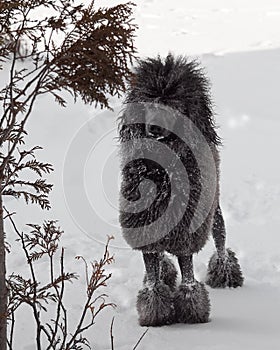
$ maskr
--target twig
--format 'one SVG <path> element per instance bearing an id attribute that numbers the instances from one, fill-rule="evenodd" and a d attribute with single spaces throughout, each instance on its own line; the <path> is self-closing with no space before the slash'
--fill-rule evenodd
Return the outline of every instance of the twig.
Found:
<path id="1" fill-rule="evenodd" d="M 147 333 L 149 329 L 148 327 L 146 330 L 141 336 L 133 348 L 133 350 L 135 350 L 138 346 L 144 337 Z"/>
<path id="2" fill-rule="evenodd" d="M 15 318 L 14 311 L 12 311 L 11 314 L 11 327 L 9 341 L 7 338 L 7 343 L 10 350 L 13 350 L 13 340 L 15 325 Z"/>
<path id="3" fill-rule="evenodd" d="M 111 345 L 111 350 L 114 350 L 114 340 L 113 331 L 114 317 L 112 319 L 110 330 Z"/>

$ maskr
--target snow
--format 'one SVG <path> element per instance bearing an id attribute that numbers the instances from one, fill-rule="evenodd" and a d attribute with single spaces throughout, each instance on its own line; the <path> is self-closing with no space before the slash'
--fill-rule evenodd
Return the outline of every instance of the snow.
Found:
<path id="1" fill-rule="evenodd" d="M 278 315 L 280 310 L 280 246 L 279 229 L 280 219 L 279 148 L 280 144 L 279 135 L 280 122 L 278 108 L 279 104 L 280 52 L 280 2 L 275 0 L 237 0 L 185 1 L 148 0 L 139 2 L 134 14 L 140 28 L 135 42 L 141 56 L 169 52 L 188 54 L 200 58 L 211 80 L 217 120 L 224 145 L 221 151 L 221 202 L 224 212 L 228 236 L 227 243 L 238 254 L 245 278 L 245 286 L 235 290 L 209 290 L 212 307 L 210 324 L 188 325 L 181 324 L 149 329 L 138 349 L 186 350 L 278 349 L 280 340 Z M 110 349 L 109 331 L 111 319 L 115 316 L 114 330 L 116 350 L 131 350 L 145 329 L 138 326 L 135 304 L 138 290 L 142 287 L 143 265 L 140 253 L 132 252 L 122 239 L 118 225 L 117 197 L 119 180 L 116 133 L 116 120 L 121 100 L 111 99 L 116 112 L 96 110 L 92 107 L 69 103 L 66 110 L 54 105 L 49 97 L 39 99 L 28 127 L 29 131 L 28 144 L 44 146 L 44 150 L 39 153 L 39 159 L 53 163 L 56 172 L 47 178 L 56 185 L 51 195 L 52 212 L 44 212 L 33 206 L 27 207 L 19 201 L 6 203 L 11 210 L 16 209 L 18 226 L 23 227 L 24 223 L 40 223 L 44 219 L 58 219 L 65 232 L 62 242 L 66 249 L 68 269 L 82 273 L 82 265 L 74 261 L 74 255 L 82 255 L 90 261 L 100 257 L 107 234 L 114 234 L 115 240 L 111 245 L 111 251 L 115 256 L 115 262 L 110 268 L 112 277 L 105 291 L 110 297 L 110 301 L 117 303 L 117 308 L 104 311 L 88 335 L 94 349 Z M 18 322 L 16 348 L 28 350 L 36 349 L 30 327 L 24 323 L 28 311 L 24 310 Z M 205 277 L 207 262 L 214 249 L 211 239 L 204 250 L 195 257 L 195 276 L 202 281 Z M 68 299 L 73 317 L 79 309 L 79 300 L 83 295 L 83 278 L 71 288 Z M 9 256 L 8 272 L 23 270 L 24 260 L 15 248 Z M 119 1 L 103 1 L 104 5 L 113 5 Z M 44 266 L 39 266 L 42 276 L 44 275 Z M 9 239 L 13 244 L 13 236 L 9 232 Z"/>

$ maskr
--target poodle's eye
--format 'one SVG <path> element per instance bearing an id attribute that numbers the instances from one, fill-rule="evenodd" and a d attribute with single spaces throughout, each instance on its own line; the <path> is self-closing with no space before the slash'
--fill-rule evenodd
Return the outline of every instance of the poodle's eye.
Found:
<path id="1" fill-rule="evenodd" d="M 156 125 L 148 125 L 147 130 L 150 135 L 153 136 L 157 137 L 162 135 L 162 128 Z"/>

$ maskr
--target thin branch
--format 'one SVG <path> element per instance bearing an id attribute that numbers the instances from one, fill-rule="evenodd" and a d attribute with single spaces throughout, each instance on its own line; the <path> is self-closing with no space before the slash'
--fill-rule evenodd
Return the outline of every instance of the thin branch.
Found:
<path id="1" fill-rule="evenodd" d="M 135 350 L 138 346 L 144 337 L 147 333 L 149 329 L 148 327 L 146 330 L 141 336 L 133 348 L 133 350 Z"/>
<path id="2" fill-rule="evenodd" d="M 10 350 L 13 350 L 13 340 L 14 336 L 15 322 L 15 317 L 14 312 L 11 312 L 11 319 L 10 334 L 9 341 L 7 338 L 7 343 L 9 347 Z"/>
<path id="3" fill-rule="evenodd" d="M 114 317 L 112 319 L 110 330 L 111 347 L 111 350 L 114 350 L 114 340 L 113 331 Z"/>

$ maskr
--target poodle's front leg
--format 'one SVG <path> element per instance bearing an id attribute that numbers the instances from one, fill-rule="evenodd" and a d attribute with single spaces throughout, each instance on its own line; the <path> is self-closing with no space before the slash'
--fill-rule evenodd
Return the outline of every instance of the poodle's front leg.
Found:
<path id="1" fill-rule="evenodd" d="M 143 259 L 145 264 L 146 272 L 143 289 L 139 291 L 137 301 L 137 309 L 139 316 L 139 322 L 141 326 L 160 326 L 173 323 L 174 321 L 174 317 L 173 296 L 170 287 L 160 280 L 160 255 L 156 252 L 150 252 L 148 253 L 143 253 Z"/>
<path id="2" fill-rule="evenodd" d="M 177 257 L 180 268 L 182 277 L 182 282 L 178 289 L 175 293 L 174 298 L 174 303 L 176 319 L 176 322 L 187 323 L 204 323 L 209 321 L 210 305 L 209 296 L 204 284 L 199 282 L 195 280 L 194 276 L 193 267 L 193 259 L 192 255 L 181 255 Z"/>

